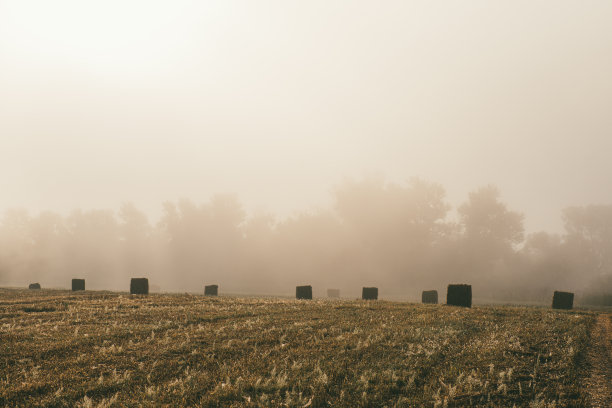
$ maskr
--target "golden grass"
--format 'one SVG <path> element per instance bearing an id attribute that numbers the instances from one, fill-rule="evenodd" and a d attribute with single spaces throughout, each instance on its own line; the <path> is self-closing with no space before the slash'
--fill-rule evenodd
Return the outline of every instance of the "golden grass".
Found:
<path id="1" fill-rule="evenodd" d="M 314 407 L 511 406 L 580 406 L 584 405 L 577 366 L 587 345 L 588 332 L 595 315 L 588 312 L 519 307 L 474 307 L 470 309 L 409 303 L 324 300 L 305 301 L 271 298 L 210 297 L 186 295 L 131 296 L 127 294 L 98 292 L 30 291 L 0 289 L 0 406 L 41 406 L 58 407 L 151 406 L 256 407 L 265 406 Z"/>

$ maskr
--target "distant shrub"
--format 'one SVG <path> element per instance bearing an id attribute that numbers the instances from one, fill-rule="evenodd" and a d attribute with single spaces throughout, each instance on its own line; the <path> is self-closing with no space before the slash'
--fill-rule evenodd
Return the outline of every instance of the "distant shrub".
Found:
<path id="1" fill-rule="evenodd" d="M 555 291 L 553 296 L 552 309 L 572 309 L 573 307 L 574 294 L 569 292 L 565 292 Z"/>
<path id="2" fill-rule="evenodd" d="M 330 298 L 339 298 L 340 296 L 340 290 L 338 289 L 327 289 L 327 296 Z"/>
<path id="3" fill-rule="evenodd" d="M 422 294 L 422 303 L 433 304 L 437 304 L 438 302 L 438 295 L 437 290 L 429 290 L 427 291 L 423 291 Z"/>
<path id="4" fill-rule="evenodd" d="M 312 299 L 312 286 L 308 285 L 304 286 L 297 286 L 296 289 L 296 298 L 299 299 Z"/>
<path id="5" fill-rule="evenodd" d="M 463 284 L 449 284 L 447 291 L 447 305 L 459 306 L 466 307 L 471 307 L 472 303 L 472 289 L 471 285 Z"/>
<path id="6" fill-rule="evenodd" d="M 149 293 L 149 286 L 148 279 L 146 278 L 132 278 L 130 284 L 130 294 L 145 294 L 145 295 Z"/>
<path id="7" fill-rule="evenodd" d="M 378 298 L 378 288 L 376 287 L 363 287 L 362 290 L 362 299 L 365 300 L 377 300 Z"/>
<path id="8" fill-rule="evenodd" d="M 41 285 L 38 283 L 34 283 L 30 284 L 28 288 L 32 290 L 39 290 L 41 289 Z"/>
<path id="9" fill-rule="evenodd" d="M 84 291 L 85 289 L 85 279 L 72 279 L 72 291 Z"/>
<path id="10" fill-rule="evenodd" d="M 217 296 L 218 294 L 218 285 L 206 285 L 204 289 L 204 292 L 205 296 Z"/>

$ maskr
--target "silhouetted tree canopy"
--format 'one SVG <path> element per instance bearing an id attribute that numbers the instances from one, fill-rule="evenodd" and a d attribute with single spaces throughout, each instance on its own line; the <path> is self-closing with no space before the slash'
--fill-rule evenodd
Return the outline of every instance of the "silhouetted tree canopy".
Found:
<path id="1" fill-rule="evenodd" d="M 500 193 L 496 187 L 490 185 L 469 193 L 468 201 L 459 207 L 460 221 L 464 231 L 465 239 L 469 244 L 478 248 L 482 255 L 494 259 L 512 253 L 514 246 L 522 242 L 524 237 L 523 214 L 508 210 L 506 206 L 500 199 Z"/>
<path id="2" fill-rule="evenodd" d="M 575 271 L 580 271 L 581 276 L 591 283 L 592 290 L 601 289 L 601 285 L 610 285 L 612 273 L 612 205 L 589 205 L 581 207 L 576 206 L 567 208 L 563 211 L 563 217 L 566 233 L 566 243 L 565 247 L 572 267 Z M 612 287 L 608 286 L 608 290 L 612 291 Z"/>

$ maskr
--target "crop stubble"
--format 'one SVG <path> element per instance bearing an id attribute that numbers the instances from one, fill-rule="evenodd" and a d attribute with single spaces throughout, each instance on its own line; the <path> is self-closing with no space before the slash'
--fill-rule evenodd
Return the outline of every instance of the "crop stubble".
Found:
<path id="1" fill-rule="evenodd" d="M 454 406 L 585 406 L 578 367 L 584 356 L 587 338 L 596 314 L 584 311 L 557 311 L 541 308 L 511 307 L 483 307 L 463 308 L 393 302 L 335 301 L 319 300 L 305 301 L 276 298 L 226 297 L 214 298 L 190 295 L 163 295 L 135 296 L 106 292 L 89 292 L 78 295 L 60 291 L 32 292 L 0 289 L 0 406 L 118 406 L 123 405 L 250 406 L 333 407 Z"/>

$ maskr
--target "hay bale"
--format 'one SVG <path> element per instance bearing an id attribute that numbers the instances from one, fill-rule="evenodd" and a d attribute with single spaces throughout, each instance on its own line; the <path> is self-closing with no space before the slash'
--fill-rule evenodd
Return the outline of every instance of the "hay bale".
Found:
<path id="1" fill-rule="evenodd" d="M 299 299 L 312 299 L 312 286 L 308 285 L 304 286 L 297 286 L 296 289 L 296 298 Z"/>
<path id="2" fill-rule="evenodd" d="M 339 298 L 340 296 L 340 290 L 338 289 L 327 289 L 327 296 L 330 298 Z"/>
<path id="3" fill-rule="evenodd" d="M 72 291 L 84 291 L 85 289 L 85 279 L 72 279 Z"/>
<path id="4" fill-rule="evenodd" d="M 471 285 L 463 284 L 449 284 L 447 291 L 447 305 L 459 306 L 466 307 L 471 307 L 472 301 L 472 290 Z"/>
<path id="5" fill-rule="evenodd" d="M 376 287 L 363 287 L 362 290 L 362 299 L 365 300 L 377 300 L 378 298 L 378 288 Z"/>
<path id="6" fill-rule="evenodd" d="M 574 293 L 569 292 L 565 292 L 555 291 L 553 297 L 552 308 L 555 309 L 568 309 L 568 310 L 573 308 Z"/>
<path id="7" fill-rule="evenodd" d="M 423 291 L 422 294 L 422 303 L 427 304 L 437 304 L 438 302 L 438 295 L 437 290 L 429 290 L 427 291 Z"/>
<path id="8" fill-rule="evenodd" d="M 148 279 L 146 278 L 132 278 L 130 284 L 130 294 L 142 294 L 147 295 L 149 292 L 149 286 Z"/>
<path id="9" fill-rule="evenodd" d="M 31 285 L 30 283 L 28 288 L 31 290 L 39 290 L 41 289 L 41 285 L 38 283 L 32 283 Z"/>
<path id="10" fill-rule="evenodd" d="M 206 285 L 204 289 L 204 295 L 207 296 L 218 296 L 218 285 Z"/>

